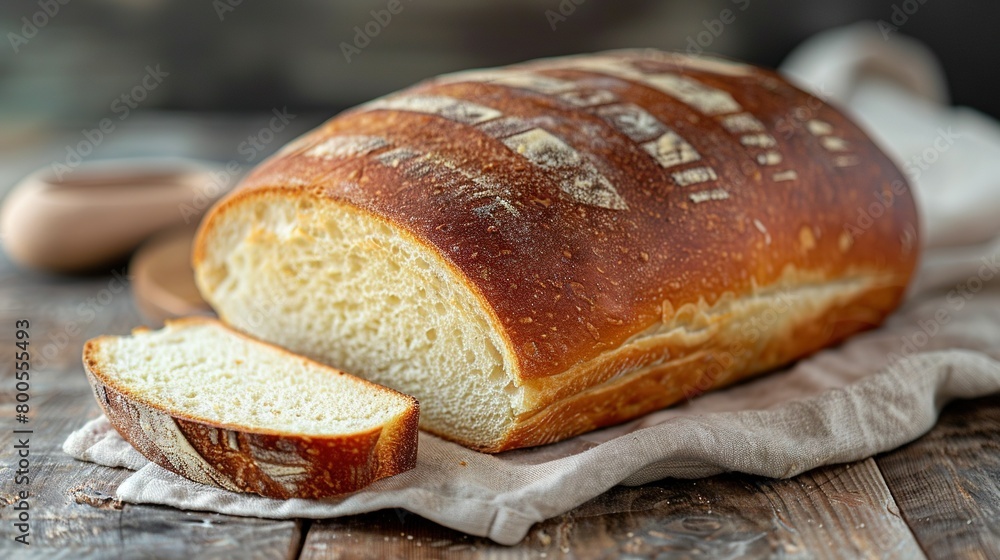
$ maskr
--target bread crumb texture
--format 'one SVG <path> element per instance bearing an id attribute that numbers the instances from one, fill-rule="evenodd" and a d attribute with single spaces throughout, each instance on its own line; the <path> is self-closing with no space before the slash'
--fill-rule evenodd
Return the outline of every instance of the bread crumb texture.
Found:
<path id="1" fill-rule="evenodd" d="M 326 367 L 259 343 L 209 323 L 185 326 L 169 325 L 162 330 L 140 332 L 128 337 L 110 337 L 97 347 L 95 357 L 104 382 L 144 404 L 184 417 L 209 423 L 236 426 L 249 431 L 256 430 L 315 436 L 336 435 L 370 430 L 403 413 L 409 404 L 407 399 Z"/>
<path id="2" fill-rule="evenodd" d="M 514 423 L 514 410 L 520 407 L 521 391 L 509 372 L 512 359 L 504 353 L 505 345 L 476 297 L 440 257 L 404 231 L 355 209 L 335 204 L 314 204 L 307 198 L 296 200 L 283 196 L 257 197 L 216 223 L 215 247 L 197 270 L 201 288 L 226 322 L 253 335 L 432 404 L 421 409 L 421 426 L 463 441 L 500 442 Z"/>

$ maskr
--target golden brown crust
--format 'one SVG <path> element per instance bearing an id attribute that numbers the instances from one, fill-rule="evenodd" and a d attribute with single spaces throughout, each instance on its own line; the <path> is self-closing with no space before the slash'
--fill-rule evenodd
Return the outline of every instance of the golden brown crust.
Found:
<path id="1" fill-rule="evenodd" d="M 83 362 L 97 401 L 112 425 L 130 444 L 149 460 L 177 474 L 198 482 L 219 486 L 228 490 L 254 493 L 273 498 L 323 498 L 356 491 L 380 479 L 409 470 L 416 465 L 419 406 L 413 397 L 401 395 L 413 403 L 402 414 L 385 424 L 363 432 L 331 436 L 300 435 L 210 422 L 154 406 L 145 398 L 117 385 L 103 373 L 98 355 L 100 345 L 115 337 L 103 336 L 87 341 L 83 351 Z M 221 323 L 209 318 L 190 317 L 167 322 L 176 325 L 199 323 Z M 254 340 L 288 355 L 292 359 L 310 361 L 276 346 Z M 336 374 L 347 375 L 320 364 L 315 364 Z M 381 391 L 397 392 L 370 383 Z"/>
<path id="2" fill-rule="evenodd" d="M 521 418 L 506 440 L 492 447 L 470 445 L 486 452 L 496 452 L 554 442 L 599 428 L 620 423 L 737 382 L 835 343 L 858 331 L 873 328 L 882 321 L 882 313 L 873 311 L 893 304 L 900 296 L 901 290 L 893 285 L 870 288 L 825 310 L 821 316 L 808 315 L 778 326 L 772 336 L 767 337 L 764 347 L 752 357 L 745 353 L 753 344 L 753 340 L 739 336 L 708 336 L 703 343 L 692 346 L 668 343 L 655 345 L 655 353 L 638 349 L 616 358 L 617 364 L 648 360 L 650 355 L 665 354 L 675 356 L 671 360 L 638 369 L 626 376 L 555 399 Z"/>
<path id="3" fill-rule="evenodd" d="M 780 283 L 787 274 L 822 283 L 849 278 L 876 279 L 869 288 L 809 319 L 826 329 L 838 321 L 838 309 L 870 304 L 866 321 L 836 326 L 836 335 L 797 338 L 751 364 L 753 372 L 782 364 L 879 322 L 898 304 L 915 266 L 919 244 L 916 211 L 905 177 L 863 131 L 830 105 L 794 87 L 774 72 L 725 62 L 650 51 L 628 51 L 532 62 L 478 75 L 442 77 L 341 114 L 262 164 L 203 223 L 194 254 L 196 268 L 206 255 L 214 222 L 252 197 L 279 191 L 293 197 L 308 196 L 368 212 L 413 235 L 455 268 L 494 319 L 516 362 L 513 373 L 526 388 L 539 387 L 537 406 L 523 414 L 521 427 L 494 450 L 552 441 L 677 401 L 677 395 L 635 396 L 635 387 L 574 399 L 580 410 L 559 412 L 576 427 L 553 428 L 541 438 L 529 424 L 554 403 L 608 382 L 614 371 L 598 372 L 590 365 L 641 332 L 678 319 L 680 310 L 693 306 L 713 306 L 727 298 L 749 298 Z M 697 370 L 671 374 L 698 379 Z M 648 370 L 650 380 L 670 367 Z M 582 382 L 561 376 L 572 369 Z M 545 381 L 561 377 L 558 387 Z"/>

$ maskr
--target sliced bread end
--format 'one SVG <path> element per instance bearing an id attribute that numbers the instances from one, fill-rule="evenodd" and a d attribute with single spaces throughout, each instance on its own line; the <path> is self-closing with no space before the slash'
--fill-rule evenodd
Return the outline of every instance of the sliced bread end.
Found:
<path id="1" fill-rule="evenodd" d="M 414 398 L 361 379 L 236 332 L 215 320 L 195 317 L 169 321 L 162 330 L 136 329 L 131 336 L 101 336 L 85 343 L 83 362 L 97 401 L 116 430 L 150 461 L 189 479 L 235 491 L 255 493 L 272 498 L 323 498 L 356 491 L 376 481 L 412 469 L 416 464 L 419 406 Z"/>

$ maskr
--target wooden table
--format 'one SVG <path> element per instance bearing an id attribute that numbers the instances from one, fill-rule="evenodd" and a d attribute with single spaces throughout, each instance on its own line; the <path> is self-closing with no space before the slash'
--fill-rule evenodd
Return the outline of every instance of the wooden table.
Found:
<path id="1" fill-rule="evenodd" d="M 125 333 L 140 322 L 127 289 L 113 295 L 111 276 L 57 278 L 19 272 L 8 263 L 0 263 L 0 353 L 2 359 L 3 430 L 0 435 L 0 514 L 3 526 L 0 558 L 396 558 L 409 557 L 548 558 L 733 558 L 766 555 L 789 558 L 1000 558 L 1000 396 L 952 403 L 932 432 L 899 450 L 855 463 L 821 468 L 784 481 L 730 473 L 701 480 L 666 480 L 637 487 L 618 487 L 566 514 L 538 524 L 518 546 L 506 547 L 450 530 L 398 509 L 326 521 L 276 521 L 119 503 L 111 496 L 130 471 L 75 461 L 60 450 L 66 435 L 99 413 L 79 360 L 83 340 L 102 333 Z M 13 542 L 14 465 L 12 428 L 31 427 L 31 544 L 28 548 Z M 31 419 L 27 425 L 14 425 L 14 326 L 17 319 L 30 319 L 32 356 L 50 355 L 47 365 L 32 372 L 30 393 Z"/>

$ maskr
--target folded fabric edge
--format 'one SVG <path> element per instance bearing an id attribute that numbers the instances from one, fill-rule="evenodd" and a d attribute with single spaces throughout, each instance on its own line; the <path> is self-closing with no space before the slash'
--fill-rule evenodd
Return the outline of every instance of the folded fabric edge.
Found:
<path id="1" fill-rule="evenodd" d="M 446 527 L 471 535 L 489 538 L 497 543 L 509 546 L 519 543 L 535 523 L 544 519 L 529 516 L 503 505 L 471 498 L 442 495 L 422 488 L 412 487 L 398 491 L 348 495 L 337 505 L 341 510 L 333 514 L 321 511 L 330 505 L 324 500 L 309 500 L 301 499 L 279 500 L 248 494 L 232 492 L 187 480 L 153 463 L 149 464 L 123 481 L 115 491 L 116 498 L 128 503 L 164 505 L 184 510 L 204 511 L 236 516 L 270 519 L 329 519 L 395 508 L 402 509 Z M 419 512 L 413 512 L 406 503 L 435 504 L 432 508 Z M 152 489 L 148 479 L 156 480 L 161 492 L 152 496 L 146 491 Z M 448 511 L 463 510 L 463 516 L 449 516 Z M 259 513 L 248 514 L 250 508 Z"/>
<path id="2" fill-rule="evenodd" d="M 921 354 L 895 361 L 879 372 L 846 387 L 831 389 L 809 399 L 793 402 L 767 411 L 743 411 L 720 414 L 734 426 L 747 426 L 749 417 L 755 417 L 751 423 L 779 426 L 791 407 L 809 402 L 832 407 L 837 402 L 853 401 L 862 393 L 886 394 L 871 387 L 903 388 L 917 405 L 909 408 L 911 415 L 897 418 L 896 424 L 903 428 L 869 451 L 846 445 L 811 462 L 785 462 L 791 466 L 783 470 L 764 468 L 749 468 L 745 465 L 725 465 L 697 456 L 688 457 L 680 460 L 670 459 L 647 464 L 619 482 L 623 485 L 636 486 L 667 478 L 695 479 L 727 472 L 736 472 L 772 478 L 785 479 L 822 466 L 857 461 L 895 449 L 919 438 L 933 428 L 942 409 L 952 400 L 978 397 L 1000 392 L 1000 363 L 981 352 L 955 349 Z M 973 362 L 984 375 L 954 376 L 956 354 L 962 357 L 962 362 Z M 749 445 L 762 449 L 780 448 L 783 444 L 777 441 L 779 433 L 772 431 Z M 862 421 L 846 427 L 854 432 L 844 434 L 840 439 L 847 440 L 853 435 L 864 439 Z M 886 414 L 885 407 L 861 411 L 865 414 Z M 652 426 L 638 431 L 634 435 L 657 427 Z"/>

